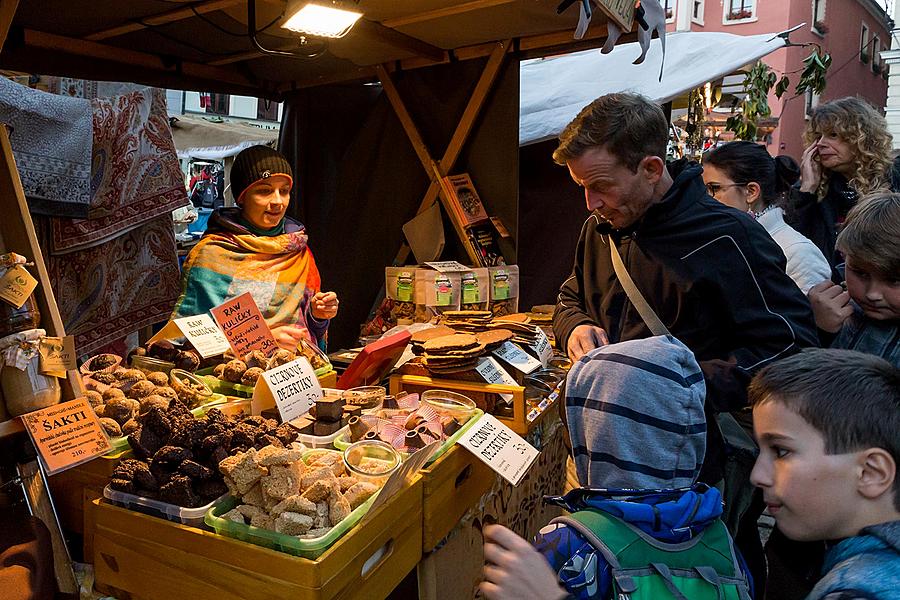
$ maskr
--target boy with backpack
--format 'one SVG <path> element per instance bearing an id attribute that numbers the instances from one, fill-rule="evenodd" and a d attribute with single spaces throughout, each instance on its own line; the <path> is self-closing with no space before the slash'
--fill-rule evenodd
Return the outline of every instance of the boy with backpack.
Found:
<path id="1" fill-rule="evenodd" d="M 755 432 L 761 450 L 750 480 L 761 489 L 780 530 L 789 538 L 798 541 L 830 540 L 820 578 L 806 600 L 887 600 L 900 598 L 900 487 L 897 483 L 897 465 L 900 460 L 900 371 L 884 360 L 861 352 L 828 349 L 806 351 L 770 365 L 756 375 L 749 388 Z"/>
<path id="2" fill-rule="evenodd" d="M 485 579 L 480 588 L 489 600 L 558 599 L 705 599 L 750 600 L 752 592 L 748 574 L 721 519 L 722 503 L 719 491 L 695 482 L 705 455 L 706 423 L 704 415 L 705 385 L 701 370 L 689 348 L 669 335 L 602 346 L 581 358 L 570 370 L 566 388 L 566 415 L 579 481 L 586 486 L 550 500 L 566 508 L 572 514 L 555 519 L 535 538 L 534 547 L 501 525 L 485 526 Z"/>

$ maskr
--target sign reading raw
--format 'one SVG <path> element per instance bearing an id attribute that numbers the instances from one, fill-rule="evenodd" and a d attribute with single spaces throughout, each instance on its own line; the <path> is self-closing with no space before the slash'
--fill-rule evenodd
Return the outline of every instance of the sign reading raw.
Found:
<path id="1" fill-rule="evenodd" d="M 247 353 L 254 350 L 259 350 L 267 355 L 278 347 L 275 340 L 257 305 L 248 291 L 212 309 L 211 313 L 223 331 L 230 345 L 236 356 L 242 357 Z"/>

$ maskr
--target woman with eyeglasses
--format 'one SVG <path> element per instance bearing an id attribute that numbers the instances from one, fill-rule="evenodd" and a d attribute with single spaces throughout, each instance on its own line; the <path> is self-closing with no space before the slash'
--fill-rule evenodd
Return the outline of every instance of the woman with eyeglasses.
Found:
<path id="1" fill-rule="evenodd" d="M 831 267 L 820 250 L 812 242 L 785 223 L 783 210 L 780 204 L 799 177 L 799 168 L 794 160 L 786 156 L 772 157 L 762 145 L 746 141 L 736 141 L 721 146 L 707 153 L 703 161 L 703 178 L 710 195 L 721 203 L 748 213 L 762 225 L 781 248 L 787 260 L 786 272 L 805 294 L 815 285 L 831 277 Z"/>

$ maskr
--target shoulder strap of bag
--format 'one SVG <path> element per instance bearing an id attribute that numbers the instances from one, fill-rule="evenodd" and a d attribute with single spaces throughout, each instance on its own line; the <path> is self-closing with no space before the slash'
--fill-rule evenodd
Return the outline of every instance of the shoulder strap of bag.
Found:
<path id="1" fill-rule="evenodd" d="M 658 336 L 671 334 L 667 328 L 636 286 L 633 281 L 623 262 L 619 252 L 611 236 L 606 236 L 610 249 L 611 259 L 616 275 L 626 294 L 653 335 Z"/>

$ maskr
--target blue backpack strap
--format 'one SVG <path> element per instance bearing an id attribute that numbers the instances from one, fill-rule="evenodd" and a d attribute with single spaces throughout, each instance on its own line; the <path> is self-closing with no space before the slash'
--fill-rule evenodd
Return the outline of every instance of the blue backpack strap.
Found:
<path id="1" fill-rule="evenodd" d="M 675 585 L 672 579 L 672 575 L 667 565 L 660 563 L 652 563 L 648 566 L 657 573 L 661 578 L 666 588 L 676 600 L 689 600 Z"/>
<path id="2" fill-rule="evenodd" d="M 723 584 L 717 571 L 711 567 L 707 566 L 698 566 L 693 568 L 705 581 L 716 588 L 718 600 L 725 600 L 725 594 L 723 588 Z"/>

